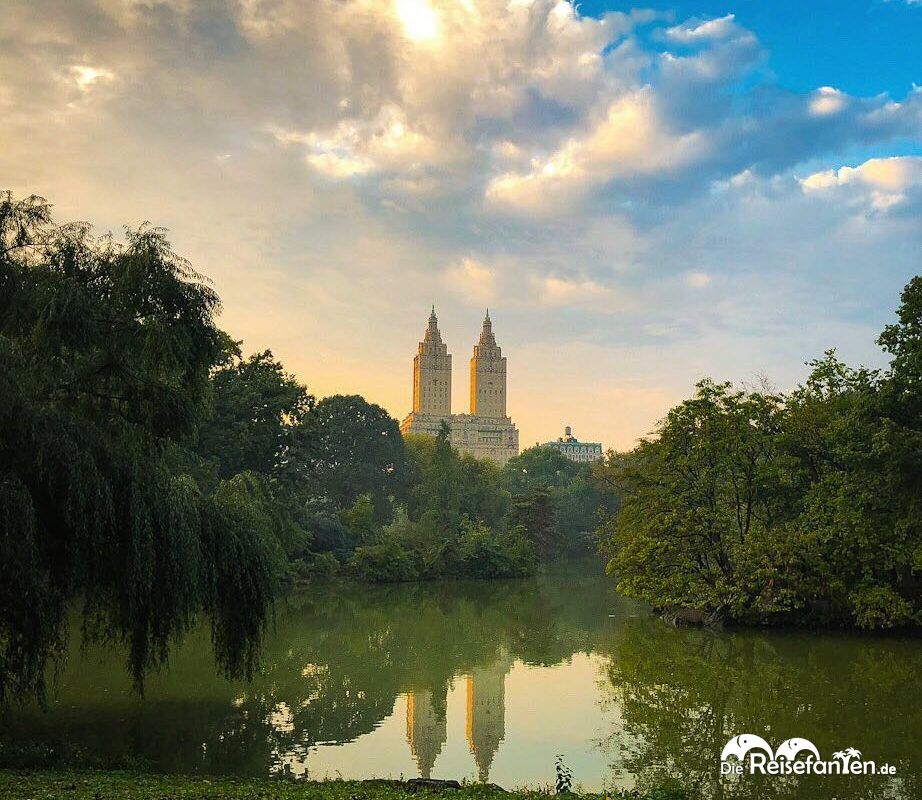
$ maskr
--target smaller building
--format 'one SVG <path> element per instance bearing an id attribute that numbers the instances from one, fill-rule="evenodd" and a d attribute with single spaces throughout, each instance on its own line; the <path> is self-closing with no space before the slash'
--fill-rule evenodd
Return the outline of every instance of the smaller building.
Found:
<path id="1" fill-rule="evenodd" d="M 543 446 L 555 448 L 569 460 L 580 463 L 593 462 L 602 458 L 602 444 L 595 442 L 582 442 L 574 437 L 570 426 L 565 426 L 564 435 L 555 441 L 545 443 Z"/>

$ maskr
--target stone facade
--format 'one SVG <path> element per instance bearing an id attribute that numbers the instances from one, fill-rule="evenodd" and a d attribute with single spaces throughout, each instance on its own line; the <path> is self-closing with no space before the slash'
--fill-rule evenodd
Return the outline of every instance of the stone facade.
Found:
<path id="1" fill-rule="evenodd" d="M 413 379 L 413 413 L 424 416 L 443 417 L 450 415 L 451 391 L 451 356 L 441 338 L 433 305 L 423 341 L 419 343 L 417 354 L 414 358 Z"/>
<path id="2" fill-rule="evenodd" d="M 571 426 L 565 426 L 564 437 L 560 437 L 555 441 L 546 443 L 542 446 L 555 448 L 571 461 L 580 463 L 593 462 L 602 458 L 602 443 L 588 442 L 581 442 L 572 435 Z"/>
<path id="3" fill-rule="evenodd" d="M 450 409 L 451 389 L 451 356 L 441 338 L 433 308 L 424 337 L 414 358 L 413 381 L 413 409 L 401 424 L 402 434 L 417 433 L 436 436 L 444 420 L 449 426 L 451 443 L 460 451 L 481 458 L 489 458 L 501 465 L 518 454 L 518 431 L 506 411 L 506 360 L 496 342 L 488 311 L 470 362 L 470 414 L 452 414 Z"/>

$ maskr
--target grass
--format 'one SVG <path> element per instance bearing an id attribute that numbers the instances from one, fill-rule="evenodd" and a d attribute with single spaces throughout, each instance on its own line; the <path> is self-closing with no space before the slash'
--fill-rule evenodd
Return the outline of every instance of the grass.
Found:
<path id="1" fill-rule="evenodd" d="M 111 771 L 28 771 L 0 770 L 0 800 L 137 800 L 296 800 L 404 800 L 411 797 L 415 800 L 526 800 L 530 798 L 548 800 L 548 791 L 524 791 L 504 792 L 500 788 L 481 784 L 467 784 L 458 789 L 418 787 L 410 783 L 392 780 L 298 782 L 266 779 L 158 775 Z M 602 795 L 570 795 L 574 799 L 602 800 Z"/>

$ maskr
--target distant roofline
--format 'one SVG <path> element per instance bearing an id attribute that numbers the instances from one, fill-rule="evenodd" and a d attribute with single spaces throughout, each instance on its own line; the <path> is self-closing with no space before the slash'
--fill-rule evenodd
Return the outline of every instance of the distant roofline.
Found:
<path id="1" fill-rule="evenodd" d="M 540 444 L 539 446 L 550 446 L 557 447 L 563 445 L 595 446 L 602 448 L 602 442 L 589 442 L 573 439 L 575 440 L 563 440 L 565 441 L 556 440 Z"/>

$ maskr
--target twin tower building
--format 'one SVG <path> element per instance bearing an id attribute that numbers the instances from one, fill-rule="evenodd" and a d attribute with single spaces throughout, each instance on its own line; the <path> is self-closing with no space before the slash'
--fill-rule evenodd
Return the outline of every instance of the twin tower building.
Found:
<path id="1" fill-rule="evenodd" d="M 488 310 L 484 321 L 478 344 L 474 348 L 470 364 L 470 414 L 451 414 L 452 359 L 438 329 L 438 321 L 433 307 L 425 334 L 413 362 L 413 409 L 401 424 L 401 432 L 437 435 L 443 421 L 449 425 L 451 443 L 460 451 L 481 458 L 489 458 L 502 465 L 519 453 L 518 431 L 506 411 L 506 360 L 496 342 Z"/>

